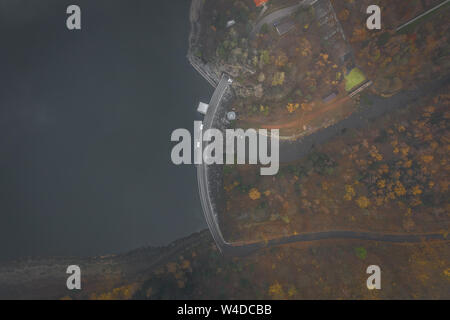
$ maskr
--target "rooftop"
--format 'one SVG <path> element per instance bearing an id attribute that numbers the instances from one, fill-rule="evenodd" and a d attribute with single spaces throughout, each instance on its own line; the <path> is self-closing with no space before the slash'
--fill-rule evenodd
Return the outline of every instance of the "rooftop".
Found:
<path id="1" fill-rule="evenodd" d="M 197 111 L 202 114 L 206 115 L 207 111 L 209 107 L 209 105 L 203 102 L 200 102 L 198 106 Z"/>
<path id="2" fill-rule="evenodd" d="M 254 0 L 255 5 L 258 7 L 263 5 L 269 1 L 267 0 Z"/>

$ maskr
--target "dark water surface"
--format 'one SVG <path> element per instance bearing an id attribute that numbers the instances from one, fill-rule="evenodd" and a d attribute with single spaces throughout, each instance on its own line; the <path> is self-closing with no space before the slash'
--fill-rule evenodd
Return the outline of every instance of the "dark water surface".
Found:
<path id="1" fill-rule="evenodd" d="M 66 30 L 66 7 L 73 2 L 62 0 L 0 0 L 0 7 L 0 252 L 0 260 L 29 256 L 68 255 L 93 255 L 121 252 L 146 245 L 161 245 L 206 227 L 198 198 L 194 166 L 175 167 L 170 160 L 170 133 L 177 128 L 192 128 L 194 119 L 198 118 L 195 109 L 199 99 L 207 100 L 213 89 L 191 68 L 186 59 L 190 1 L 99 0 L 77 1 L 82 10 L 82 30 L 74 32 Z"/>

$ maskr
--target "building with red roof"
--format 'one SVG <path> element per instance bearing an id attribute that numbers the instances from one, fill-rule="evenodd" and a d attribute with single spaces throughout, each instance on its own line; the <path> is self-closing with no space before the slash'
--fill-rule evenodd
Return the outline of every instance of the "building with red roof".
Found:
<path id="1" fill-rule="evenodd" d="M 269 1 L 267 0 L 254 0 L 254 2 L 256 6 L 257 7 L 261 6 L 267 3 Z"/>

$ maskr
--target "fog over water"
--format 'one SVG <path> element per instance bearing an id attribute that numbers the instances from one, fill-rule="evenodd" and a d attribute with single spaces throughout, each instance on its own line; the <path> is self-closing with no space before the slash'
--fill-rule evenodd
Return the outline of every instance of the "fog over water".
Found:
<path id="1" fill-rule="evenodd" d="M 175 128 L 193 129 L 193 121 L 199 118 L 195 110 L 199 100 L 207 101 L 213 90 L 188 63 L 186 57 L 189 28 L 189 1 L 100 0 L 76 1 L 82 10 L 82 31 L 68 31 L 66 27 L 66 9 L 72 2 L 61 0 L 1 0 L 0 5 L 0 37 L 2 41 L 0 58 L 0 261 L 29 256 L 86 256 L 122 252 L 147 245 L 161 245 L 206 227 L 199 202 L 195 166 L 175 167 L 170 160 L 170 135 Z"/>

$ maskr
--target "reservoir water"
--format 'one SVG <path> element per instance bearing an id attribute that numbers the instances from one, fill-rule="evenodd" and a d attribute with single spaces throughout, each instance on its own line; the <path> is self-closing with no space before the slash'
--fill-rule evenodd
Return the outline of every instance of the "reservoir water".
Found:
<path id="1" fill-rule="evenodd" d="M 175 128 L 192 129 L 194 120 L 199 119 L 195 109 L 199 100 L 208 100 L 214 90 L 188 63 L 186 58 L 189 30 L 189 1 L 100 0 L 76 1 L 82 11 L 82 31 L 69 31 L 66 27 L 66 9 L 72 2 L 61 0 L 30 1 L 26 0 L 1 0 L 0 5 L 0 37 L 2 41 L 0 55 L 0 261 L 31 256 L 86 256 L 118 253 L 148 245 L 162 245 L 206 227 L 199 202 L 195 168 L 191 166 L 175 167 L 170 160 L 170 135 Z"/>

